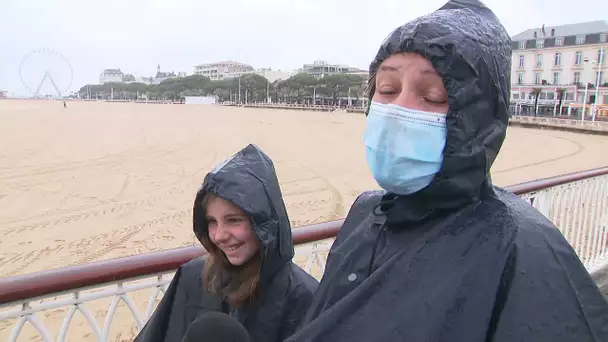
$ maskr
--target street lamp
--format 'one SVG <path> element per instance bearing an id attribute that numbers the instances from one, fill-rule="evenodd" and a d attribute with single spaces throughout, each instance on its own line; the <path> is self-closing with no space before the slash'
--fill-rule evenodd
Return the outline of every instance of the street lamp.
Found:
<path id="1" fill-rule="evenodd" d="M 595 121 L 596 117 L 597 105 L 599 94 L 599 88 L 601 80 L 600 78 L 602 67 L 603 57 L 604 53 L 604 49 L 602 46 L 599 55 L 599 60 L 595 60 L 591 61 L 587 58 L 584 58 L 583 63 L 584 61 L 585 65 L 590 64 L 592 65 L 597 64 L 598 68 L 596 75 L 595 88 L 595 95 L 594 102 L 592 108 L 592 121 Z M 587 97 L 588 90 L 588 86 L 589 82 L 586 82 L 583 103 L 583 112 L 582 119 L 584 122 L 585 109 Z"/>
<path id="2" fill-rule="evenodd" d="M 602 70 L 604 53 L 604 49 L 603 45 L 600 49 L 599 57 L 597 62 L 598 66 L 598 68 L 596 76 L 596 89 L 593 108 L 592 121 L 595 121 L 596 117 L 597 109 L 597 103 L 599 95 L 599 89 L 601 81 Z"/>
<path id="3" fill-rule="evenodd" d="M 588 88 L 589 82 L 585 82 L 585 86 L 583 100 L 582 111 L 581 120 L 583 121 L 585 120 L 586 108 L 586 104 L 588 93 Z M 583 61 L 585 68 L 584 66 L 584 70 L 586 70 L 586 65 L 590 63 L 593 64 L 597 63 L 594 61 L 590 61 L 588 58 L 584 58 Z"/>

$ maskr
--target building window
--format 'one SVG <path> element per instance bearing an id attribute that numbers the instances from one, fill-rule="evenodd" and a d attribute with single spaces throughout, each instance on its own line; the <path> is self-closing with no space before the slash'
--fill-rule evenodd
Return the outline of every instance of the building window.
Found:
<path id="1" fill-rule="evenodd" d="M 559 37 L 557 38 L 555 38 L 555 45 L 558 46 L 562 46 L 563 44 L 563 38 Z"/>
<path id="2" fill-rule="evenodd" d="M 581 73 L 579 72 L 574 72 L 574 78 L 573 83 L 578 84 L 582 83 L 580 81 L 580 79 Z"/>
<path id="3" fill-rule="evenodd" d="M 596 77 L 595 84 L 598 85 L 599 83 L 600 87 L 603 83 L 603 72 L 598 72 L 596 73 Z"/>
<path id="4" fill-rule="evenodd" d="M 551 35 L 552 37 L 555 36 L 555 29 L 551 29 Z"/>
<path id="5" fill-rule="evenodd" d="M 526 45 L 526 41 L 519 41 L 519 49 L 525 49 Z"/>
<path id="6" fill-rule="evenodd" d="M 558 52 L 555 54 L 554 65 L 556 66 L 560 66 L 561 64 L 561 58 L 562 54 Z"/>
<path id="7" fill-rule="evenodd" d="M 555 85 L 559 85 L 560 83 L 560 73 L 558 72 L 554 72 L 553 75 L 553 84 Z"/>
<path id="8" fill-rule="evenodd" d="M 544 39 L 538 39 L 536 42 L 536 48 L 543 48 L 544 46 Z"/>
<path id="9" fill-rule="evenodd" d="M 599 39 L 600 42 L 607 42 L 607 35 L 605 33 L 601 33 Z"/>
<path id="10" fill-rule="evenodd" d="M 541 83 L 541 74 L 537 72 L 536 74 L 535 72 L 535 79 L 534 83 L 537 85 Z"/>
<path id="11" fill-rule="evenodd" d="M 518 73 L 518 78 L 517 83 L 518 85 L 522 85 L 523 83 L 524 77 L 524 73 Z"/>
<path id="12" fill-rule="evenodd" d="M 542 67 L 542 54 L 537 54 L 536 57 L 536 67 L 538 68 Z"/>
<path id="13" fill-rule="evenodd" d="M 586 39 L 585 35 L 580 35 L 576 36 L 576 44 L 584 44 L 585 42 L 585 37 Z"/>
<path id="14" fill-rule="evenodd" d="M 575 60 L 575 64 L 577 65 L 581 65 L 582 63 L 583 58 L 582 53 L 581 51 L 577 51 L 576 53 Z"/>
<path id="15" fill-rule="evenodd" d="M 523 55 L 520 55 L 519 58 L 519 66 L 520 68 L 524 68 L 524 64 L 525 58 Z"/>

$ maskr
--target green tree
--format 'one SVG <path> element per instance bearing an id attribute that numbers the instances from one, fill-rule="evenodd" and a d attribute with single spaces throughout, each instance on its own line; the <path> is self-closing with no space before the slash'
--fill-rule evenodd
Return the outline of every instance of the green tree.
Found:
<path id="1" fill-rule="evenodd" d="M 125 74 L 124 76 L 123 74 L 122 81 L 125 82 L 134 82 L 136 80 L 134 76 L 130 74 Z"/>
<path id="2" fill-rule="evenodd" d="M 247 102 L 264 102 L 266 95 L 267 90 L 269 87 L 269 81 L 265 77 L 255 74 L 246 74 L 239 78 L 235 78 L 233 82 L 233 87 L 236 86 L 238 92 L 238 85 L 240 80 L 241 99 L 244 104 L 245 101 L 245 94 Z"/>
<path id="3" fill-rule="evenodd" d="M 208 77 L 196 75 L 185 77 L 168 79 L 158 84 L 147 85 L 142 83 L 108 83 L 101 85 L 91 85 L 83 86 L 78 92 L 81 98 L 86 98 L 89 92 L 94 99 L 96 93 L 99 99 L 110 99 L 113 88 L 115 99 L 136 99 L 146 93 L 150 100 L 166 100 L 181 101 L 184 96 L 193 96 L 216 95 L 220 101 L 238 101 L 240 92 L 240 100 L 244 103 L 247 96 L 247 102 L 265 102 L 268 95 L 277 102 L 300 103 L 313 103 L 313 97 L 325 104 L 338 104 L 338 98 L 350 97 L 357 98 L 362 96 L 365 88 L 365 79 L 357 75 L 337 74 L 328 75 L 320 79 L 305 73 L 299 73 L 285 80 L 276 81 L 272 83 L 262 76 L 255 74 L 247 74 L 237 78 L 211 81 Z"/>

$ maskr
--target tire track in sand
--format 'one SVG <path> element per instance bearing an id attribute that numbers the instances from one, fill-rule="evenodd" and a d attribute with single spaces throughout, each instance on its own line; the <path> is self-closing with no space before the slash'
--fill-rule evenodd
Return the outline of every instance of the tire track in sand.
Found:
<path id="1" fill-rule="evenodd" d="M 494 174 L 498 174 L 517 170 L 528 167 L 541 165 L 547 163 L 557 161 L 575 156 L 581 153 L 585 150 L 585 147 L 581 144 L 571 139 L 563 137 L 548 135 L 553 138 L 566 141 L 571 143 L 576 146 L 576 150 L 553 158 L 545 159 L 530 163 L 503 169 L 491 172 Z"/>
<path id="2" fill-rule="evenodd" d="M 312 169 L 294 161 L 282 161 L 275 164 L 280 168 L 295 168 L 301 173 L 302 169 L 306 172 L 302 176 L 291 180 L 280 182 L 285 203 L 290 217 L 292 228 L 341 218 L 344 214 L 342 197 L 340 192 L 325 178 L 320 174 Z M 292 174 L 297 172 L 284 172 L 287 174 Z"/>
<path id="3" fill-rule="evenodd" d="M 97 204 L 80 206 L 74 208 L 62 209 L 55 209 L 28 216 L 5 221 L 0 221 L 0 225 L 4 225 L 26 221 L 41 219 L 43 220 L 34 224 L 28 224 L 1 230 L 0 231 L 17 233 L 59 224 L 84 220 L 92 216 L 103 216 L 110 213 L 127 212 L 131 211 L 138 207 L 145 205 L 150 206 L 162 200 L 167 196 L 183 192 L 183 188 L 179 186 L 182 182 L 186 182 L 190 179 L 181 174 L 181 177 L 162 187 L 145 192 L 137 195 L 141 199 L 126 199 L 119 201 L 114 199 L 104 200 Z M 206 159 L 211 161 L 215 160 L 218 152 L 214 149 L 207 155 Z M 177 163 L 189 158 L 189 156 L 183 156 L 177 160 L 172 160 L 171 163 Z M 157 196 L 141 198 L 147 194 L 152 194 L 158 192 Z M 197 146 L 190 146 L 191 150 Z M 187 149 L 180 149 L 181 153 Z M 156 156 L 149 157 L 156 159 Z M 170 189 L 168 193 L 166 189 Z"/>
<path id="4" fill-rule="evenodd" d="M 124 244 L 141 231 L 152 226 L 174 222 L 183 222 L 186 217 L 191 216 L 191 208 L 163 215 L 146 221 L 74 241 L 56 240 L 52 247 L 47 247 L 33 251 L 21 253 L 13 253 L 0 259 L 0 276 L 7 276 L 17 274 L 29 268 L 41 260 L 48 260 L 46 265 L 33 267 L 37 269 L 77 264 L 95 260 L 104 256 L 118 248 L 124 248 Z M 184 193 L 184 185 L 192 180 L 195 175 L 198 179 L 198 169 L 193 173 L 178 172 L 180 177 L 174 182 L 160 189 L 155 189 L 156 196 L 121 202 L 111 201 L 94 205 L 95 210 L 91 211 L 89 205 L 69 210 L 70 214 L 66 215 L 62 212 L 58 213 L 55 218 L 47 219 L 42 215 L 37 215 L 44 221 L 33 224 L 21 225 L 15 228 L 4 229 L 4 235 L 11 234 L 11 235 L 40 228 L 55 229 L 64 224 L 75 224 L 83 225 L 83 221 L 110 214 L 129 214 L 141 206 L 152 207 L 159 203 L 166 202 L 168 197 L 178 196 Z M 188 155 L 167 161 L 175 164 L 192 157 L 190 153 L 195 153 L 197 158 L 202 158 L 195 141 L 190 149 L 180 149 Z M 208 152 L 202 164 L 212 164 L 217 157 L 217 151 L 213 149 Z M 179 203 L 168 201 L 184 208 Z M 100 243 L 104 246 L 99 249 Z"/>
<path id="5" fill-rule="evenodd" d="M 66 265 L 76 265 L 96 260 L 107 254 L 117 248 L 119 248 L 127 241 L 143 229 L 147 228 L 191 215 L 191 209 L 188 209 L 166 214 L 135 224 L 113 230 L 108 232 L 87 237 L 82 239 L 71 241 L 62 241 L 58 242 L 51 247 L 46 247 L 42 249 L 31 251 L 26 254 L 13 253 L 7 257 L 0 258 L 0 275 L 5 276 L 9 276 L 17 274 L 45 256 L 53 256 L 56 261 L 57 257 L 71 261 Z M 43 268 L 54 267 L 57 265 L 50 264 Z M 7 270 L 10 266 L 14 266 Z"/>

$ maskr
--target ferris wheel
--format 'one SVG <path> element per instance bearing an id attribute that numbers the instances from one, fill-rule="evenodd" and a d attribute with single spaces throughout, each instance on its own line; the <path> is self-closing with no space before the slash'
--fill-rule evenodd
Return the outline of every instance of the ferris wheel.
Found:
<path id="1" fill-rule="evenodd" d="M 22 58 L 19 69 L 20 78 L 22 83 L 31 94 L 35 97 L 39 97 L 47 95 L 56 96 L 60 98 L 71 89 L 74 74 L 72 66 L 68 59 L 59 52 L 51 49 L 44 48 L 31 51 Z"/>

